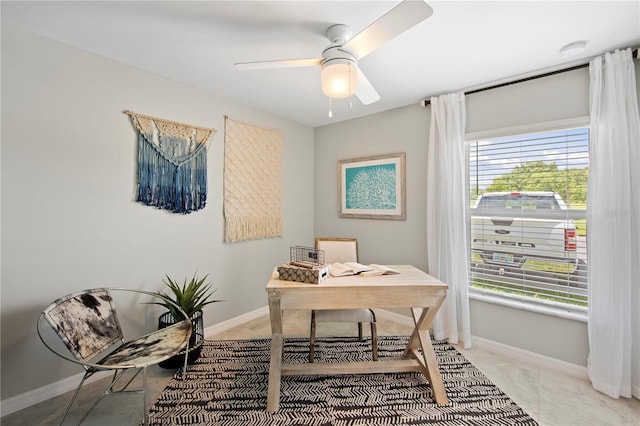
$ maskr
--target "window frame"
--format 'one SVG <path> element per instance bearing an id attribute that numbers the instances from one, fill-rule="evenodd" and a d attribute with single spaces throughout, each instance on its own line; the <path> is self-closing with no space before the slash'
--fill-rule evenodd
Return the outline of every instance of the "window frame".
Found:
<path id="1" fill-rule="evenodd" d="M 558 317 L 570 319 L 587 323 L 588 313 L 588 307 L 584 307 L 551 301 L 537 300 L 533 298 L 517 298 L 501 292 L 473 287 L 470 279 L 467 285 L 470 299 Z M 550 132 L 575 128 L 590 128 L 590 116 L 581 116 L 581 117 L 527 124 L 519 126 L 508 127 L 465 133 L 465 150 L 472 141 L 507 137 L 526 134 Z M 468 187 L 466 193 L 466 212 L 467 248 L 467 252 L 471 254 L 471 210 Z M 569 217 L 573 219 L 581 219 L 586 218 L 586 211 L 573 211 Z M 468 152 L 465 162 L 465 179 L 469 182 Z"/>

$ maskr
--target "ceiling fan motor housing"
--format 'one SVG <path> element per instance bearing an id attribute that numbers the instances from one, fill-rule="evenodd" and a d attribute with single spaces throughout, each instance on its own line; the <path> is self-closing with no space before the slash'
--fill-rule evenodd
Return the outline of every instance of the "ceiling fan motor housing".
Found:
<path id="1" fill-rule="evenodd" d="M 321 65 L 324 69 L 325 65 L 340 63 L 349 63 L 353 66 L 357 66 L 357 62 L 354 56 L 346 50 L 340 49 L 344 44 L 351 39 L 352 31 L 347 25 L 341 24 L 335 24 L 327 29 L 326 34 L 331 43 L 322 53 L 322 61 Z"/>

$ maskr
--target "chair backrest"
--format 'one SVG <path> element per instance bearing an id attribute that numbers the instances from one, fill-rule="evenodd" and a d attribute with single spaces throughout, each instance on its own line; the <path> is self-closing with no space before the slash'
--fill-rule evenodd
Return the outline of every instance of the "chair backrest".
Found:
<path id="1" fill-rule="evenodd" d="M 117 344 L 123 343 L 124 337 L 116 312 L 113 300 L 108 289 L 103 288 L 83 291 L 69 295 L 57 300 L 45 309 L 42 314 L 75 358 L 81 361 L 88 361 L 98 356 L 107 349 Z"/>
<path id="2" fill-rule="evenodd" d="M 357 262 L 358 260 L 357 239 L 353 238 L 315 238 L 315 248 L 318 249 L 323 250 L 325 254 L 325 263 L 329 264 L 333 263 L 352 262 Z"/>

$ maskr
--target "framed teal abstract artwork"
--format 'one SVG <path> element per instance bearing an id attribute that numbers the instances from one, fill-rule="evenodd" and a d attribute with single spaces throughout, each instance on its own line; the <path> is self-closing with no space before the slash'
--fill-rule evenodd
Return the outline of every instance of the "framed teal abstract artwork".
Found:
<path id="1" fill-rule="evenodd" d="M 343 160 L 339 160 L 338 174 L 339 172 L 339 217 L 352 218 L 406 220 L 405 161 L 406 153 L 391 154 Z"/>

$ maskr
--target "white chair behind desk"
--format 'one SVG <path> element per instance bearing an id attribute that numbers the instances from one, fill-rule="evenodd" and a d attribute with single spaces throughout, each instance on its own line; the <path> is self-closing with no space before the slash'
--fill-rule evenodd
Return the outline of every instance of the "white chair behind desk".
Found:
<path id="1" fill-rule="evenodd" d="M 377 348 L 377 334 L 375 313 L 370 309 L 336 309 L 334 310 L 313 310 L 311 314 L 310 341 L 309 363 L 314 361 L 315 344 L 316 324 L 324 322 L 352 322 L 358 324 L 358 338 L 362 341 L 363 335 L 362 324 L 366 322 L 370 323 L 372 340 L 372 355 L 374 361 L 378 359 Z M 315 248 L 324 251 L 326 264 L 348 262 L 358 262 L 357 239 L 353 238 L 315 238 Z"/>

